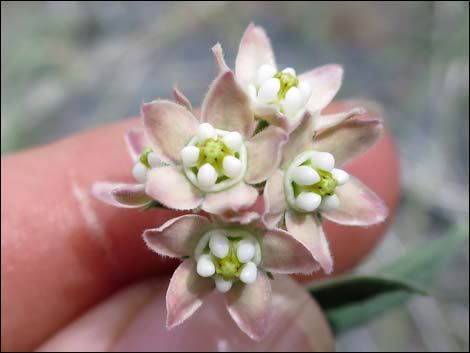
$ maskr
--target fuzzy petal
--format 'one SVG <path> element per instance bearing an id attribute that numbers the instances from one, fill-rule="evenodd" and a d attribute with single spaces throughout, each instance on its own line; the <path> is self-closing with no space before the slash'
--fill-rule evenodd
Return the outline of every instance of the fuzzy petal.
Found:
<path id="1" fill-rule="evenodd" d="M 192 315 L 202 304 L 204 296 L 210 293 L 214 287 L 214 281 L 209 278 L 204 278 L 197 275 L 195 262 L 191 260 L 187 260 L 180 264 L 172 276 L 166 296 L 167 312 L 167 327 L 170 329 L 180 324 Z"/>
<path id="2" fill-rule="evenodd" d="M 298 240 L 304 244 L 308 248 L 315 259 L 321 266 L 326 273 L 331 273 L 333 269 L 333 261 L 325 234 L 322 226 L 318 221 L 315 214 L 303 214 L 289 210 L 286 214 L 286 225 L 287 231 L 293 235 Z"/>
<path id="3" fill-rule="evenodd" d="M 312 255 L 310 251 L 298 240 L 294 236 L 283 230 L 275 229 L 266 232 L 262 238 L 263 268 L 272 272 L 286 274 L 299 273 L 308 274 L 319 268 L 319 264 Z"/>
<path id="4" fill-rule="evenodd" d="M 310 111 L 315 112 L 319 111 L 324 108 L 327 104 L 331 102 L 341 86 L 343 74 L 343 69 L 340 65 L 334 64 L 331 64 L 319 67 L 304 73 L 299 76 L 299 80 L 303 81 L 304 80 L 310 85 L 312 94 L 306 106 Z"/>
<path id="5" fill-rule="evenodd" d="M 250 137 L 254 131 L 255 125 L 253 114 L 251 110 L 250 101 L 249 97 L 244 92 L 236 81 L 232 71 L 229 70 L 224 72 L 215 79 L 210 88 L 202 104 L 201 113 L 202 121 L 207 122 L 220 129 L 231 131 L 237 131 L 246 137 Z"/>
<path id="6" fill-rule="evenodd" d="M 248 154 L 248 161 L 249 165 L 246 178 L 245 179 L 247 183 L 252 184 L 259 183 L 268 179 L 279 166 L 281 159 L 281 152 L 282 147 L 288 139 L 288 135 L 280 128 L 273 126 L 269 126 L 269 127 L 257 134 L 246 143 Z"/>
<path id="7" fill-rule="evenodd" d="M 93 184 L 91 191 L 94 197 L 105 203 L 118 207 L 127 208 L 137 208 L 145 206 L 151 199 L 145 192 L 145 186 L 141 184 L 109 183 L 110 182 L 97 182 Z"/>
<path id="8" fill-rule="evenodd" d="M 254 80 L 258 69 L 261 65 L 266 64 L 276 67 L 276 64 L 270 41 L 263 28 L 255 26 L 253 23 L 250 23 L 245 32 L 241 40 L 239 47 L 235 66 L 237 79 L 244 87 Z"/>
<path id="9" fill-rule="evenodd" d="M 150 170 L 147 175 L 146 192 L 149 196 L 165 205 L 166 207 L 178 210 L 188 210 L 197 208 L 202 203 L 203 197 L 202 193 L 189 182 L 184 175 L 181 167 L 173 166 L 165 166 L 156 168 Z"/>
<path id="10" fill-rule="evenodd" d="M 214 214 L 221 215 L 232 212 L 239 212 L 247 209 L 256 202 L 258 195 L 257 190 L 253 187 L 248 185 L 243 182 L 241 182 L 236 185 L 228 189 L 218 192 L 210 193 L 206 194 L 201 208 L 205 211 Z"/>
<path id="11" fill-rule="evenodd" d="M 137 160 L 142 152 L 149 144 L 149 143 L 146 137 L 143 129 L 129 129 L 125 134 L 125 141 L 130 155 L 133 161 Z"/>
<path id="12" fill-rule="evenodd" d="M 248 285 L 238 281 L 226 295 L 226 301 L 228 312 L 243 332 L 253 339 L 258 340 L 262 339 L 266 333 L 271 304 L 271 288 L 270 281 L 264 272 L 258 271 L 256 282 Z"/>
<path id="13" fill-rule="evenodd" d="M 147 245 L 150 249 L 163 256 L 177 257 L 192 256 L 198 241 L 211 222 L 207 218 L 197 215 L 183 215 L 169 220 L 160 227 L 153 229 L 148 229 L 143 233 L 143 237 Z"/>
<path id="14" fill-rule="evenodd" d="M 388 214 L 388 209 L 380 198 L 357 179 L 351 176 L 349 181 L 343 185 L 336 188 L 335 192 L 340 200 L 340 205 L 338 209 L 329 211 L 322 211 L 324 217 L 334 222 L 345 225 L 366 226 L 382 222 L 384 221 Z"/>
<path id="15" fill-rule="evenodd" d="M 383 132 L 383 125 L 381 120 L 377 118 L 362 118 L 360 119 L 353 119 L 345 121 L 339 125 L 325 130 L 316 137 L 314 141 L 314 149 L 318 151 L 324 151 L 333 154 L 335 159 L 335 166 L 339 167 L 355 157 L 363 153 L 376 142 Z"/>
<path id="16" fill-rule="evenodd" d="M 193 111 L 192 105 L 188 98 L 176 87 L 176 84 L 173 88 L 173 98 L 175 102 L 181 105 L 191 112 Z"/>
<path id="17" fill-rule="evenodd" d="M 263 195 L 264 203 L 264 211 L 262 219 L 263 223 L 269 228 L 273 228 L 277 226 L 282 218 L 288 206 L 285 197 L 284 193 L 283 180 L 283 175 L 282 171 L 278 170 L 269 178 L 265 186 Z"/>
<path id="18" fill-rule="evenodd" d="M 316 131 L 328 128 L 335 126 L 352 117 L 352 116 L 361 114 L 365 113 L 365 109 L 361 107 L 355 107 L 351 109 L 346 111 L 333 114 L 329 114 L 325 115 L 316 114 L 313 118 L 313 130 Z"/>
<path id="19" fill-rule="evenodd" d="M 249 209 L 236 212 L 237 211 L 227 211 L 222 214 L 214 215 L 211 217 L 219 223 L 223 224 L 224 223 L 239 223 L 243 225 L 249 224 L 256 221 L 260 218 L 260 214 L 258 212 L 251 210 L 252 206 Z"/>
<path id="20" fill-rule="evenodd" d="M 305 113 L 301 120 L 299 125 L 292 131 L 289 137 L 289 141 L 284 145 L 283 150 L 283 154 L 281 163 L 282 167 L 286 166 L 298 155 L 303 152 L 307 150 L 312 149 L 313 145 L 312 130 L 312 117 L 309 112 L 305 112 Z"/>
<path id="21" fill-rule="evenodd" d="M 229 68 L 226 63 L 224 57 L 224 53 L 222 47 L 220 43 L 218 43 L 212 47 L 212 51 L 214 56 L 219 73 L 229 70 Z"/>
<path id="22" fill-rule="evenodd" d="M 253 106 L 253 111 L 256 117 L 261 120 L 265 120 L 271 125 L 278 126 L 284 130 L 290 131 L 291 125 L 288 118 L 280 112 L 278 108 L 274 106 L 270 106 L 266 105 L 257 104 Z"/>
<path id="23" fill-rule="evenodd" d="M 142 110 L 145 131 L 152 148 L 164 162 L 170 163 L 174 163 L 180 159 L 180 151 L 196 133 L 199 122 L 186 108 L 174 102 L 160 100 L 144 104 Z"/>

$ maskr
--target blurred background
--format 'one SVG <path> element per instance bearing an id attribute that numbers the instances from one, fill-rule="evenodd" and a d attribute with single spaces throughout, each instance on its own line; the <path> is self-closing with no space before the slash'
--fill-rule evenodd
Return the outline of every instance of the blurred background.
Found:
<path id="1" fill-rule="evenodd" d="M 308 2 L 153 2 L 37 2 L 23 3 L 1 2 L 1 153 L 5 154 L 54 140 L 72 133 L 138 114 L 141 103 L 157 97 L 171 97 L 171 85 L 176 82 L 195 105 L 199 103 L 216 72 L 209 48 L 218 41 L 222 42 L 229 65 L 233 65 L 240 37 L 248 23 L 252 21 L 266 28 L 272 40 L 278 61 L 283 66 L 294 66 L 299 72 L 331 62 L 343 63 L 346 72 L 344 85 L 337 98 L 362 97 L 380 101 L 387 111 L 388 124 L 396 140 L 402 162 L 403 190 L 399 212 L 390 233 L 374 253 L 357 271 L 368 272 L 406 252 L 442 235 L 456 224 L 468 224 L 469 202 L 469 15 L 468 2 L 396 2 L 390 3 Z M 338 351 L 469 351 L 469 253 L 467 244 L 439 275 L 431 291 L 431 297 L 413 299 L 406 305 L 338 338 Z"/>

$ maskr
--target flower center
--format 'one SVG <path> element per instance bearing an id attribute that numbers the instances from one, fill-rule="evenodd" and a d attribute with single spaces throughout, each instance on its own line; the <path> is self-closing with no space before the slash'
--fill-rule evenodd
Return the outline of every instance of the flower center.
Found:
<path id="1" fill-rule="evenodd" d="M 140 183 L 145 183 L 147 178 L 147 173 L 149 169 L 156 167 L 161 165 L 161 162 L 157 155 L 153 151 L 150 147 L 146 147 L 142 152 L 139 157 L 132 170 L 132 173 L 135 179 Z"/>
<path id="2" fill-rule="evenodd" d="M 311 87 L 306 81 L 298 78 L 293 68 L 287 68 L 281 71 L 277 71 L 277 69 L 269 65 L 261 65 L 258 70 L 255 80 L 247 86 L 247 92 L 254 103 L 265 105 L 275 105 L 279 110 L 282 113 L 292 120 L 296 120 L 304 110 L 307 103 L 311 95 Z"/>
<path id="3" fill-rule="evenodd" d="M 284 181 L 284 188 L 286 199 L 290 207 L 299 212 L 305 213 L 314 211 L 319 207 L 324 210 L 339 208 L 340 201 L 338 197 L 335 193 L 337 187 L 343 184 L 349 180 L 349 175 L 345 171 L 333 167 L 335 163 L 334 158 L 330 153 L 311 150 L 298 155 L 287 169 Z"/>
<path id="4" fill-rule="evenodd" d="M 246 148 L 240 133 L 214 129 L 209 123 L 203 123 L 198 128 L 196 136 L 182 149 L 180 154 L 185 174 L 192 184 L 206 192 L 215 192 L 223 190 L 236 184 L 242 180 L 246 171 L 247 165 L 247 157 Z"/>
<path id="5" fill-rule="evenodd" d="M 289 72 L 284 72 L 280 71 L 274 75 L 274 78 L 276 78 L 280 80 L 280 88 L 277 95 L 278 99 L 281 100 L 285 98 L 286 94 L 290 88 L 295 87 L 297 87 L 299 83 L 299 79 Z"/>
<path id="6" fill-rule="evenodd" d="M 257 276 L 258 266 L 261 261 L 261 252 L 259 243 L 256 237 L 250 233 L 239 229 L 216 229 L 207 233 L 201 238 L 196 247 L 194 256 L 197 262 L 197 273 L 203 277 L 210 277 L 214 279 L 217 289 L 222 292 L 227 292 L 231 287 L 234 282 L 239 281 L 248 284 L 255 282 Z"/>

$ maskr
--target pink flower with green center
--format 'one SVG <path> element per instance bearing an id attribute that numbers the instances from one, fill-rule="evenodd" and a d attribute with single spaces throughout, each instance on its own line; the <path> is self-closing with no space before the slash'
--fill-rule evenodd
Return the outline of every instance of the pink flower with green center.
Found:
<path id="1" fill-rule="evenodd" d="M 333 126 L 354 115 L 363 112 L 362 108 L 354 106 L 351 110 L 329 115 L 321 115 L 321 111 L 330 103 L 340 88 L 343 75 L 343 68 L 337 64 L 330 64 L 322 66 L 298 75 L 295 69 L 291 67 L 280 69 L 277 65 L 270 41 L 263 28 L 250 24 L 247 28 L 240 42 L 235 65 L 236 80 L 243 90 L 250 98 L 252 109 L 257 117 L 266 121 L 273 125 L 281 126 L 288 131 L 292 131 L 299 122 L 305 111 L 309 111 L 314 119 L 311 132 Z M 223 71 L 227 69 L 221 46 L 218 44 L 212 48 L 219 69 Z"/>
<path id="2" fill-rule="evenodd" d="M 333 262 L 325 235 L 321 223 L 321 217 L 343 225 L 367 226 L 385 221 L 388 211 L 382 200 L 358 180 L 338 168 L 365 151 L 376 142 L 383 130 L 382 121 L 378 118 L 365 116 L 345 121 L 338 125 L 321 131 L 312 140 L 311 131 L 312 120 L 308 111 L 301 120 L 301 122 L 291 134 L 288 143 L 284 144 L 281 166 L 266 183 L 263 196 L 265 209 L 262 220 L 269 227 L 277 227 L 281 222 L 289 232 L 305 245 L 327 273 L 333 270 Z"/>
<path id="3" fill-rule="evenodd" d="M 151 148 L 165 165 L 150 170 L 147 175 L 145 191 L 151 198 L 172 209 L 183 210 L 201 209 L 208 212 L 246 223 L 255 217 L 254 212 L 242 212 L 254 204 L 258 196 L 256 188 L 250 185 L 265 181 L 278 167 L 281 155 L 280 149 L 287 139 L 286 133 L 280 128 L 272 126 L 254 135 L 256 122 L 251 111 L 248 98 L 236 84 L 234 74 L 229 69 L 216 78 L 202 104 L 200 120 L 185 106 L 168 101 L 159 100 L 144 104 L 142 110 L 145 132 Z"/>
<path id="4" fill-rule="evenodd" d="M 271 285 L 268 276 L 272 273 L 286 274 L 297 273 L 308 274 L 319 267 L 309 250 L 299 241 L 283 230 L 266 228 L 260 223 L 252 223 L 246 226 L 236 224 L 214 223 L 205 217 L 197 215 L 185 215 L 168 221 L 159 228 L 146 230 L 143 235 L 145 241 L 149 248 L 161 255 L 184 259 L 171 278 L 166 297 L 167 305 L 167 327 L 172 328 L 180 324 L 192 315 L 201 305 L 205 297 L 215 289 L 225 295 L 228 312 L 243 332 L 253 339 L 261 339 L 266 332 L 271 303 Z"/>

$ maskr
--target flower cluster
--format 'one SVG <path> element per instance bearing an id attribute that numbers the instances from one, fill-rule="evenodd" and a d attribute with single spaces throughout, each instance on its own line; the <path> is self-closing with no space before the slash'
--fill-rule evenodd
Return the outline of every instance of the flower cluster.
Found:
<path id="1" fill-rule="evenodd" d="M 241 329 L 253 339 L 260 339 L 265 334 L 270 307 L 270 279 L 273 274 L 309 273 L 322 267 L 327 274 L 333 270 L 333 261 L 322 226 L 323 217 L 341 224 L 366 226 L 383 221 L 388 213 L 384 204 L 374 193 L 339 167 L 374 144 L 382 132 L 382 120 L 366 114 L 363 108 L 354 106 L 338 114 L 321 114 L 340 88 L 343 71 L 339 64 L 328 65 L 297 75 L 293 68 L 277 69 L 270 42 L 263 29 L 250 24 L 241 40 L 234 72 L 226 65 L 220 43 L 212 48 L 220 73 L 210 87 L 202 105 L 200 114 L 195 113 L 188 99 L 177 88 L 173 90 L 174 101 L 158 100 L 143 104 L 141 112 L 144 129 L 128 131 L 126 142 L 134 164 L 132 174 L 136 180 L 134 184 L 101 182 L 95 184 L 92 191 L 97 198 L 111 205 L 147 209 L 153 206 L 188 211 L 192 213 L 168 221 L 159 227 L 145 231 L 143 237 L 149 248 L 162 256 L 176 257 L 183 260 L 171 279 L 167 295 L 167 326 L 171 328 L 181 323 L 199 308 L 205 296 L 214 289 L 226 295 L 228 312 Z M 204 210 L 209 217 L 193 214 Z M 262 196 L 262 205 L 255 202 Z"/>

